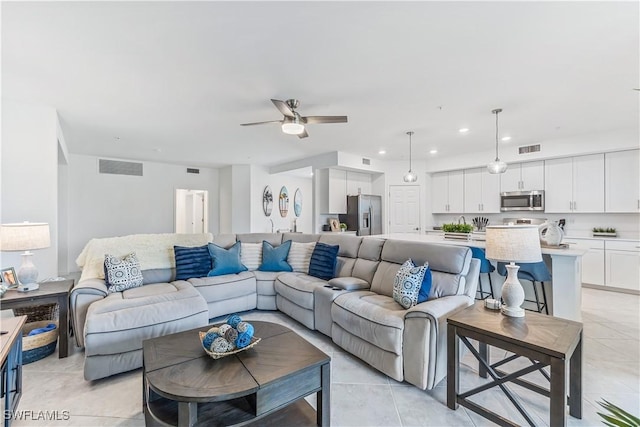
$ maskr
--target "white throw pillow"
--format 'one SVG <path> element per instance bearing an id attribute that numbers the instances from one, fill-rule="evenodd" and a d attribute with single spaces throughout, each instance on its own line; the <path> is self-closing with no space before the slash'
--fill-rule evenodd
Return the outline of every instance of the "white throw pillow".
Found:
<path id="1" fill-rule="evenodd" d="M 249 243 L 241 242 L 241 262 L 248 270 L 252 271 L 258 269 L 262 262 L 262 243 Z"/>
<path id="2" fill-rule="evenodd" d="M 294 272 L 299 272 L 308 273 L 311 256 L 314 250 L 316 243 L 312 242 L 306 243 L 292 242 L 292 244 L 287 258 L 287 262 L 292 268 Z"/>
<path id="3" fill-rule="evenodd" d="M 135 252 L 127 255 L 121 258 L 116 256 L 105 254 L 104 266 L 105 276 L 105 283 L 110 293 L 119 292 L 132 288 L 142 286 L 143 284 L 143 278 L 138 259 Z"/>

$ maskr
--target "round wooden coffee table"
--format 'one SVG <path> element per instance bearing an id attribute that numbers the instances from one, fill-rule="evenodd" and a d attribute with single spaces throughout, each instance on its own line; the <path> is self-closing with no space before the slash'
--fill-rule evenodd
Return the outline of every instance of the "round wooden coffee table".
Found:
<path id="1" fill-rule="evenodd" d="M 320 426 L 328 426 L 330 421 L 330 357 L 288 328 L 274 323 L 254 321 L 255 336 L 262 338 L 261 342 L 251 349 L 216 360 L 209 357 L 204 351 L 199 340 L 198 332 L 207 330 L 210 326 L 143 341 L 143 402 L 146 425 L 208 426 L 249 425 L 255 421 L 260 425 L 309 425 L 315 423 Z M 306 402 L 304 397 L 317 392 L 317 412 Z"/>

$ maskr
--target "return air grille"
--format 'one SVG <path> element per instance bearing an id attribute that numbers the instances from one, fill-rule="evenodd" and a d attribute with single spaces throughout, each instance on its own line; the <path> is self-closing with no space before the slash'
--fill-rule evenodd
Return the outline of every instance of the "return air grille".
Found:
<path id="1" fill-rule="evenodd" d="M 540 152 L 541 148 L 540 144 L 534 144 L 536 145 L 525 146 L 519 147 L 519 154 L 525 154 L 529 153 Z"/>
<path id="2" fill-rule="evenodd" d="M 199 174 L 200 172 L 200 170 L 196 168 L 187 168 L 187 173 L 192 174 Z"/>
<path id="3" fill-rule="evenodd" d="M 99 159 L 99 173 L 104 174 L 128 175 L 133 176 L 143 176 L 143 164 L 141 163 L 120 161 L 103 159 Z"/>
<path id="4" fill-rule="evenodd" d="M 362 164 L 365 165 L 370 165 L 371 160 L 367 158 L 362 158 Z"/>

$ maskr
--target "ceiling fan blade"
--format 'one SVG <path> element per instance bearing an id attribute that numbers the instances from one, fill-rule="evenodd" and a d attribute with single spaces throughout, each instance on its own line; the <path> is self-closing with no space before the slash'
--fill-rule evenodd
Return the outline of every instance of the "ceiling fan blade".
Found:
<path id="1" fill-rule="evenodd" d="M 270 121 L 265 121 L 261 122 L 247 123 L 241 124 L 241 126 L 248 126 L 265 124 L 272 123 L 282 123 L 282 121 L 280 120 L 274 120 Z"/>
<path id="2" fill-rule="evenodd" d="M 301 117 L 301 119 L 304 123 L 311 124 L 339 123 L 347 123 L 347 116 L 308 116 L 306 117 Z"/>
<path id="3" fill-rule="evenodd" d="M 273 99 L 271 99 L 272 102 L 284 116 L 291 117 L 295 117 L 294 113 L 284 101 Z"/>
<path id="4" fill-rule="evenodd" d="M 300 139 L 308 137 L 310 135 L 307 132 L 306 128 L 302 133 L 297 135 Z"/>

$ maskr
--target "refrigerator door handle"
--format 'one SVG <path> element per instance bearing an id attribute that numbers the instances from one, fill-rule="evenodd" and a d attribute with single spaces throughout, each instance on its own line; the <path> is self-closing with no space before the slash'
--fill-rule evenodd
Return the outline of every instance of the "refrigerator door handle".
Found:
<path id="1" fill-rule="evenodd" d="M 372 230 L 373 224 L 375 224 L 373 213 L 373 210 L 370 205 L 369 210 L 370 225 L 369 228 L 369 235 L 372 235 Z"/>

